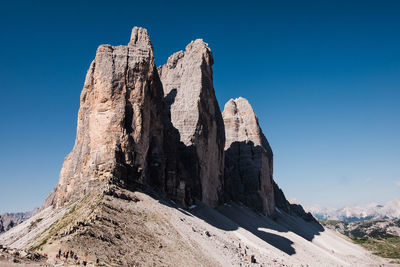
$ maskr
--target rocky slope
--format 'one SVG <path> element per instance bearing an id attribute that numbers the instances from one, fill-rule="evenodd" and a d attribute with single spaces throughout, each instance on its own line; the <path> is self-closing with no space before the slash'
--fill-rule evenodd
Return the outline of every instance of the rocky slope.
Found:
<path id="1" fill-rule="evenodd" d="M 372 255 L 362 248 L 346 240 L 331 230 L 325 230 L 319 225 L 296 216 L 291 216 L 283 211 L 273 218 L 261 215 L 244 206 L 232 201 L 214 209 L 200 202 L 193 208 L 186 210 L 182 206 L 151 192 L 135 192 L 110 185 L 88 195 L 83 199 L 56 209 L 47 208 L 26 221 L 0 236 L 0 244 L 19 249 L 30 248 L 43 254 L 48 254 L 48 264 L 58 264 L 73 265 L 75 261 L 54 258 L 59 249 L 72 250 L 82 259 L 87 252 L 89 265 L 93 265 L 97 258 L 106 266 L 283 266 L 298 266 L 306 264 L 310 266 L 376 266 L 388 262 Z"/>
<path id="2" fill-rule="evenodd" d="M 321 221 L 324 226 L 331 229 L 335 230 L 341 233 L 352 238 L 385 238 L 393 236 L 397 236 L 400 237 L 400 219 L 379 219 L 375 220 L 370 220 L 355 222 L 348 222 L 331 220 Z"/>
<path id="3" fill-rule="evenodd" d="M 400 219 L 376 219 L 374 220 L 368 220 L 348 222 L 333 220 L 322 220 L 320 221 L 325 228 L 334 230 L 352 239 L 353 242 L 361 245 L 375 254 L 387 258 L 395 259 L 391 262 L 400 264 Z"/>

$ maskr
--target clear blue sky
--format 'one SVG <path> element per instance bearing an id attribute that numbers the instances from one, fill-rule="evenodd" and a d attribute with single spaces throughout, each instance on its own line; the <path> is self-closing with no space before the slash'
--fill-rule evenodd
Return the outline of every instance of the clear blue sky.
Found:
<path id="1" fill-rule="evenodd" d="M 306 205 L 317 204 L 336 207 L 346 204 L 358 204 L 372 201 L 383 202 L 400 196 L 400 151 L 400 1 L 323 1 L 229 1 L 225 2 L 189 1 L 170 3 L 166 1 L 53 1 L 3 1 L 0 11 L 0 86 L 1 90 L 0 121 L 0 212 L 28 210 L 39 206 L 58 181 L 59 172 L 64 158 L 70 151 L 74 144 L 79 97 L 87 70 L 98 45 L 108 43 L 113 45 L 128 44 L 131 28 L 136 25 L 148 28 L 154 46 L 157 65 L 164 64 L 170 54 L 185 47 L 194 38 L 203 38 L 213 50 L 215 62 L 214 69 L 215 90 L 222 109 L 227 99 L 241 96 L 246 97 L 253 106 L 275 154 L 275 178 L 288 197 Z"/>

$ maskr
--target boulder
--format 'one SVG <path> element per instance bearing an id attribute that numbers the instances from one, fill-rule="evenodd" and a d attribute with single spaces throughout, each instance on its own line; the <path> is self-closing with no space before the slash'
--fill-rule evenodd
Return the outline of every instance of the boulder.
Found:
<path id="1" fill-rule="evenodd" d="M 249 263 L 256 263 L 256 260 L 254 255 L 248 255 L 246 258 Z"/>

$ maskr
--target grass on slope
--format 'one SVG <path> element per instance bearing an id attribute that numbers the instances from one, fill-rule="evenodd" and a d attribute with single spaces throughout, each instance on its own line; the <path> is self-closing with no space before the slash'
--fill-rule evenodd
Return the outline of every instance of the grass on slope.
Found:
<path id="1" fill-rule="evenodd" d="M 324 226 L 335 226 L 339 223 L 342 223 L 346 225 L 348 223 L 338 220 L 319 220 L 319 223 Z"/>
<path id="2" fill-rule="evenodd" d="M 357 238 L 353 239 L 353 242 L 361 245 L 367 249 L 371 251 L 376 255 L 387 258 L 396 259 L 400 259 L 400 237 L 396 236 L 391 236 L 393 237 L 382 238 L 384 239 L 369 238 L 361 239 Z"/>
<path id="3" fill-rule="evenodd" d="M 398 260 L 400 259 L 400 237 L 392 235 L 387 229 L 386 227 L 374 227 L 379 223 L 383 222 L 384 224 L 385 220 L 371 220 L 356 222 L 350 222 L 352 223 L 336 220 L 320 220 L 319 222 L 325 227 L 335 230 L 343 234 L 352 239 L 354 243 L 358 244 L 371 251 L 376 255 L 387 258 Z"/>
<path id="4" fill-rule="evenodd" d="M 51 237 L 55 236 L 55 235 L 66 227 L 70 225 L 75 221 L 76 221 L 77 217 L 76 213 L 82 209 L 85 205 L 88 205 L 88 201 L 90 196 L 90 192 L 84 196 L 82 200 L 79 201 L 79 203 L 71 205 L 70 210 L 59 220 L 55 222 L 40 235 L 39 236 L 35 243 L 30 249 L 30 251 L 35 251 L 40 249 L 48 242 Z"/>

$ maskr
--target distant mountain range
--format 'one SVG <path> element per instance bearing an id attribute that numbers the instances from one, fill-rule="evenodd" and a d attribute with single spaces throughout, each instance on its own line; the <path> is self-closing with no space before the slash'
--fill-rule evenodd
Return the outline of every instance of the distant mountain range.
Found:
<path id="1" fill-rule="evenodd" d="M 391 219 L 400 218 L 400 199 L 387 202 L 383 206 L 376 203 L 370 203 L 366 205 L 356 206 L 345 206 L 339 209 L 320 206 L 318 205 L 306 207 L 305 210 L 312 213 L 316 218 L 324 220 L 340 220 L 348 222 L 357 221 L 376 219 Z"/>
<path id="2" fill-rule="evenodd" d="M 0 233 L 7 231 L 13 227 L 28 219 L 34 214 L 38 211 L 38 209 L 34 209 L 34 210 L 26 212 L 12 213 L 8 213 L 0 214 Z"/>

